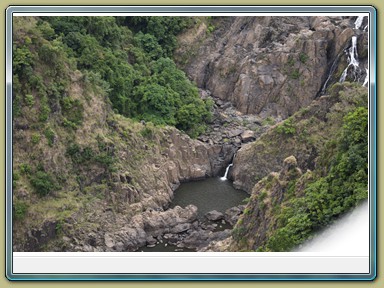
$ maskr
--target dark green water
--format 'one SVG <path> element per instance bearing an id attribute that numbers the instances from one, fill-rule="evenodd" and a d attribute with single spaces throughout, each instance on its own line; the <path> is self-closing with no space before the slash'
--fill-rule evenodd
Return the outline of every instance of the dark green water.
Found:
<path id="1" fill-rule="evenodd" d="M 170 206 L 171 209 L 177 205 L 183 207 L 192 204 L 198 207 L 198 218 L 201 219 L 208 212 L 214 210 L 224 213 L 229 208 L 241 204 L 244 199 L 249 196 L 245 191 L 237 190 L 232 186 L 232 182 L 228 180 L 222 180 L 218 177 L 216 178 L 210 178 L 199 181 L 190 182 L 181 184 L 174 194 L 174 198 Z"/>
<path id="2" fill-rule="evenodd" d="M 204 180 L 185 183 L 181 184 L 174 194 L 174 198 L 169 208 L 173 208 L 176 206 L 184 207 L 190 204 L 192 204 L 198 207 L 198 218 L 202 221 L 206 220 L 204 216 L 207 212 L 214 210 L 224 213 L 229 208 L 242 204 L 242 201 L 249 196 L 245 191 L 234 189 L 230 180 L 222 180 L 218 177 L 216 178 L 209 178 Z M 194 251 L 189 249 L 180 249 L 175 246 L 169 245 L 164 242 L 159 244 L 152 248 L 144 247 L 140 248 L 139 251 L 148 252 L 183 252 Z M 219 221 L 217 230 L 221 230 L 231 228 L 229 224 L 223 224 Z"/>

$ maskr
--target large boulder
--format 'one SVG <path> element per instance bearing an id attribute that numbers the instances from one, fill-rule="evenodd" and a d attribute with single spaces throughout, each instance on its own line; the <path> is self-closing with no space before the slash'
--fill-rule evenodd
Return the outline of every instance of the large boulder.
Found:
<path id="1" fill-rule="evenodd" d="M 205 216 L 207 219 L 212 221 L 216 221 L 220 220 L 224 218 L 224 214 L 218 211 L 214 210 L 211 211 L 205 214 Z"/>

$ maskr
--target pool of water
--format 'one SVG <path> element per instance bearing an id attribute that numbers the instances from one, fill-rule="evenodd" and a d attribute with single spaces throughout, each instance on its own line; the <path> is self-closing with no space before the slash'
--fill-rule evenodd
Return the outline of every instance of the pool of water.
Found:
<path id="1" fill-rule="evenodd" d="M 198 207 L 198 219 L 205 223 L 210 222 L 203 216 L 208 212 L 214 210 L 224 213 L 229 208 L 242 204 L 243 200 L 249 196 L 245 191 L 237 190 L 232 186 L 232 182 L 228 180 L 223 180 L 223 178 L 218 177 L 216 178 L 210 178 L 199 181 L 190 182 L 181 184 L 179 188 L 174 193 L 174 199 L 170 205 L 170 209 L 176 206 L 186 207 L 185 206 L 192 204 Z M 184 248 L 179 248 L 173 245 L 168 244 L 164 238 L 162 242 L 153 247 L 142 247 L 137 251 L 148 252 L 190 252 L 195 250 Z M 213 225 L 217 225 L 216 231 L 232 228 L 230 224 L 220 221 Z"/>
<path id="2" fill-rule="evenodd" d="M 249 196 L 245 191 L 235 189 L 233 186 L 231 181 L 222 179 L 218 177 L 216 178 L 210 178 L 199 181 L 190 182 L 181 184 L 174 194 L 174 199 L 170 205 L 170 209 L 178 205 L 182 207 L 192 204 L 198 207 L 198 218 L 202 219 L 207 212 L 214 210 L 224 213 L 228 208 L 242 204 L 242 201 Z"/>

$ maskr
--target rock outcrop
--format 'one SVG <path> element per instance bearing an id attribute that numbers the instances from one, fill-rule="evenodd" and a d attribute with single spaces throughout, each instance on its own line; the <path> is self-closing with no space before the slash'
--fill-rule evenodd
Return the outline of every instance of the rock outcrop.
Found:
<path id="1" fill-rule="evenodd" d="M 333 63 L 337 61 L 340 66 L 341 72 L 346 66 L 346 56 L 342 54 L 344 49 L 351 45 L 351 38 L 356 32 L 360 46 L 362 59 L 366 59 L 366 34 L 353 30 L 355 17 L 217 17 L 215 24 L 217 28 L 208 38 L 202 39 L 200 29 L 180 37 L 180 47 L 175 56 L 186 54 L 190 49 L 194 49 L 192 56 L 187 63 L 181 63 L 189 77 L 196 82 L 198 86 L 211 91 L 214 96 L 234 104 L 239 111 L 246 114 L 260 114 L 264 118 L 270 115 L 284 119 L 291 115 L 301 108 L 307 106 L 321 91 Z M 200 36 L 190 37 L 190 34 L 198 32 Z M 200 45 L 192 45 L 197 38 Z M 337 79 L 333 78 L 327 85 L 334 83 Z"/>
<path id="2" fill-rule="evenodd" d="M 254 142 L 246 144 L 237 152 L 229 177 L 233 179 L 235 188 L 250 192 L 258 181 L 273 171 L 278 171 L 284 167 L 282 165 L 285 158 L 291 155 L 295 155 L 299 167 L 305 170 L 309 169 L 312 170 L 316 167 L 316 160 L 319 151 L 328 140 L 332 138 L 339 129 L 341 124 L 340 115 L 346 113 L 353 106 L 352 100 L 340 99 L 340 91 L 344 91 L 341 94 L 353 94 L 355 89 L 361 93 L 366 93 L 364 87 L 353 87 L 354 85 L 347 84 L 343 87 L 338 84 L 329 95 L 325 95 L 313 101 L 313 103 L 306 108 L 301 110 L 288 119 L 271 127 L 270 129 Z M 346 110 L 342 113 L 338 112 L 341 106 Z"/>
<path id="3" fill-rule="evenodd" d="M 149 210 L 135 216 L 132 219 L 129 223 L 118 231 L 113 233 L 106 233 L 104 236 L 104 245 L 97 248 L 107 251 L 116 251 L 120 252 L 125 251 L 134 251 L 147 244 L 149 245 L 153 245 L 158 241 L 154 239 L 167 233 L 181 233 L 190 228 L 191 224 L 197 217 L 197 206 L 190 205 L 184 208 L 177 206 L 164 212 Z"/>

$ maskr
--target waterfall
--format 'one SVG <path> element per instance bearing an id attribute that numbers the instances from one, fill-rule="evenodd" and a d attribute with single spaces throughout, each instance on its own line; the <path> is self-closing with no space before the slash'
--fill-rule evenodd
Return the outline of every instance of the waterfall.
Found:
<path id="1" fill-rule="evenodd" d="M 354 36 L 352 38 L 352 45 L 348 50 L 348 62 L 349 62 L 347 66 L 343 72 L 340 78 L 339 82 L 341 82 L 341 83 L 345 81 L 348 71 L 348 70 L 351 65 L 353 66 L 354 73 L 355 75 L 357 71 L 358 73 L 359 67 L 358 57 L 357 48 L 357 38 L 358 37 Z"/>
<path id="2" fill-rule="evenodd" d="M 364 16 L 358 16 L 355 22 L 354 21 L 355 28 L 356 30 L 360 28 L 362 24 Z"/>
<path id="3" fill-rule="evenodd" d="M 232 162 L 227 166 L 224 176 L 223 176 L 219 178 L 223 181 L 229 180 L 227 178 L 230 168 L 233 166 L 233 162 L 237 154 L 237 150 L 234 154 L 233 159 L 232 157 Z"/>
<path id="4" fill-rule="evenodd" d="M 220 179 L 224 181 L 229 179 L 227 179 L 227 178 L 230 167 L 234 166 L 233 165 L 233 163 L 232 163 L 228 165 L 225 172 L 224 176 L 220 178 Z"/>
<path id="5" fill-rule="evenodd" d="M 337 66 L 338 60 L 339 60 L 339 56 L 338 54 L 332 65 L 327 78 L 324 84 L 320 93 L 322 96 L 325 93 L 327 86 L 328 83 L 330 79 L 331 79 L 334 72 Z"/>
<path id="6" fill-rule="evenodd" d="M 358 16 L 354 23 L 354 30 L 360 30 L 355 32 L 355 36 L 351 37 L 351 44 L 348 48 L 344 49 L 344 52 L 347 56 L 347 66 L 343 71 L 339 79 L 339 82 L 342 83 L 348 78 L 348 80 L 352 80 L 356 82 L 363 82 L 362 80 L 363 68 L 360 68 L 359 57 L 357 47 L 357 36 L 367 33 L 368 28 L 369 30 L 368 23 L 362 30 L 362 26 L 365 16 Z M 324 83 L 319 94 L 322 95 L 326 93 L 326 90 L 333 78 L 331 77 L 335 77 L 335 72 L 339 67 L 339 61 L 341 54 L 338 54 L 332 64 L 325 82 Z M 363 86 L 368 85 L 368 70 L 367 70 L 367 74 L 364 80 Z M 350 76 L 354 79 L 349 79 Z M 365 59 L 363 63 L 364 65 Z"/>

